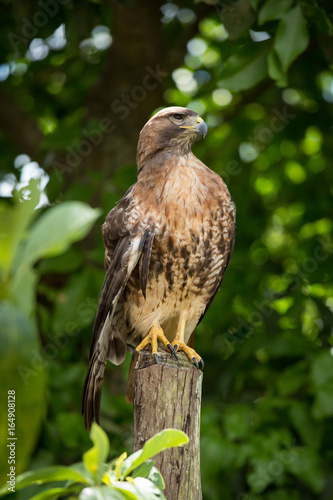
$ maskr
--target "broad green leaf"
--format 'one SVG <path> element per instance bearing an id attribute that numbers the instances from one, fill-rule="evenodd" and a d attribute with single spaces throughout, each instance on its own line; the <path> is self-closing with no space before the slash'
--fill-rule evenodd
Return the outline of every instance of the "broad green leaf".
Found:
<path id="1" fill-rule="evenodd" d="M 30 498 L 29 500 L 54 500 L 58 499 L 62 497 L 66 498 L 68 496 L 78 488 L 76 485 L 75 489 L 71 487 L 67 487 L 55 488 L 48 489 Z"/>
<path id="2" fill-rule="evenodd" d="M 96 479 L 98 471 L 99 465 L 99 461 L 98 450 L 95 446 L 90 449 L 84 453 L 83 458 L 84 463 L 86 468 L 93 476 Z"/>
<path id="3" fill-rule="evenodd" d="M 153 483 L 149 480 L 145 478 L 139 477 L 138 477 L 133 480 L 135 486 L 144 500 L 150 500 L 163 499 L 165 498 L 163 494 L 159 488 Z"/>
<path id="4" fill-rule="evenodd" d="M 7 421 L 7 403 L 9 390 L 15 390 L 16 428 L 14 437 L 25 436 L 22 440 L 18 442 L 16 454 L 16 473 L 19 474 L 25 470 L 31 454 L 35 447 L 37 438 L 40 433 L 41 424 L 46 411 L 47 398 L 45 392 L 46 379 L 45 368 L 47 361 L 42 352 L 36 324 L 32 318 L 28 318 L 23 312 L 9 301 L 3 300 L 0 304 L 0 343 L 1 347 L 0 354 L 0 399 L 3 403 L 0 407 L 0 436 L 8 436 Z M 7 470 L 8 448 L 1 446 L 0 451 L 0 470 Z"/>
<path id="5" fill-rule="evenodd" d="M 164 490 L 165 488 L 165 483 L 163 478 L 160 472 L 156 467 L 152 467 L 152 468 L 147 478 L 148 479 L 157 486 L 160 490 Z"/>
<path id="6" fill-rule="evenodd" d="M 109 453 L 109 441 L 107 436 L 100 426 L 93 422 L 90 434 L 92 441 L 94 445 L 91 449 L 84 453 L 83 458 L 84 463 L 88 471 L 89 471 L 95 475 L 99 473 L 100 474 L 102 473 L 102 469 L 107 458 Z"/>
<path id="7" fill-rule="evenodd" d="M 62 466 L 50 466 L 35 471 L 31 471 L 24 473 L 17 477 L 16 482 L 16 489 L 21 489 L 25 487 L 29 486 L 33 484 L 41 484 L 58 481 L 73 481 L 79 483 L 87 484 L 86 479 L 80 474 L 72 469 L 68 467 Z"/>
<path id="8" fill-rule="evenodd" d="M 133 478 L 138 477 L 143 477 L 148 478 L 149 475 L 151 471 L 155 464 L 155 461 L 153 460 L 147 460 L 139 466 L 133 471 L 132 476 Z"/>
<path id="9" fill-rule="evenodd" d="M 92 487 L 84 488 L 81 492 L 79 496 L 79 500 L 126 500 L 127 496 L 123 495 L 121 492 L 114 488 L 110 488 L 106 486 L 98 487 Z"/>
<path id="10" fill-rule="evenodd" d="M 267 55 L 272 43 L 270 39 L 266 41 L 249 43 L 240 49 L 240 50 L 228 58 L 224 67 L 220 75 L 219 86 L 232 91 L 239 91 L 251 88 L 261 81 L 267 74 Z"/>
<path id="11" fill-rule="evenodd" d="M 276 83 L 279 87 L 283 87 L 287 86 L 288 82 L 287 76 L 282 70 L 281 64 L 279 58 L 273 48 L 269 53 L 268 55 L 267 62 L 268 73 L 270 77 L 276 81 Z"/>
<path id="12" fill-rule="evenodd" d="M 268 21 L 280 19 L 284 14 L 288 12 L 294 1 L 295 0 L 279 0 L 278 2 L 275 0 L 267 0 L 260 9 L 258 17 L 258 24 L 261 25 Z"/>
<path id="13" fill-rule="evenodd" d="M 109 486 L 113 484 L 115 481 L 119 480 L 119 477 L 117 477 L 115 471 L 108 465 L 104 472 L 104 473 L 102 476 L 101 482 Z"/>
<path id="14" fill-rule="evenodd" d="M 316 387 L 320 387 L 324 385 L 329 381 L 333 381 L 333 356 L 328 351 L 324 351 L 317 355 L 312 364 L 311 377 L 313 383 Z"/>
<path id="15" fill-rule="evenodd" d="M 303 16 L 301 6 L 298 4 L 295 8 L 291 10 L 280 20 L 274 40 L 274 48 L 280 60 L 283 72 L 284 70 L 285 73 L 293 61 L 307 48 L 309 41 L 309 34 L 307 28 L 307 22 Z"/>
<path id="16" fill-rule="evenodd" d="M 109 441 L 107 435 L 99 425 L 95 423 L 93 423 L 91 429 L 90 435 L 95 447 L 98 449 L 99 463 L 102 464 L 105 462 L 108 456 L 109 452 Z"/>
<path id="17" fill-rule="evenodd" d="M 182 446 L 188 443 L 189 439 L 187 435 L 182 431 L 175 429 L 165 429 L 154 436 L 146 442 L 142 450 L 142 453 L 140 459 L 141 462 L 146 460 L 167 449 L 178 446 Z"/>
<path id="18" fill-rule="evenodd" d="M 119 491 L 126 495 L 129 500 L 155 500 L 159 499 L 164 500 L 165 498 L 159 488 L 155 486 L 152 482 L 147 479 L 143 478 L 136 478 L 131 481 L 119 481 L 114 484 L 114 488 Z"/>
<path id="19" fill-rule="evenodd" d="M 76 472 L 82 476 L 85 480 L 86 483 L 88 484 L 92 483 L 93 479 L 91 474 L 86 468 L 84 462 L 80 462 L 70 466 L 70 469 Z"/>
<path id="20" fill-rule="evenodd" d="M 38 203 L 40 195 L 36 179 L 32 179 L 29 184 L 24 190 L 29 190 L 30 194 L 28 199 L 23 199 L 22 194 L 23 189 L 14 194 L 14 207 L 10 206 L 8 202 L 1 202 L 0 207 L 0 225 L 1 229 L 0 236 L 0 270 L 9 271 L 15 256 L 19 244 L 26 235 L 26 230 L 34 216 L 34 210 Z"/>
<path id="21" fill-rule="evenodd" d="M 333 380 L 331 380 L 316 391 L 314 404 L 312 410 L 313 417 L 317 420 L 322 420 L 328 417 L 333 417 Z"/>
<path id="22" fill-rule="evenodd" d="M 188 436 L 182 431 L 174 429 L 165 429 L 151 438 L 151 439 L 146 442 L 142 450 L 139 450 L 128 457 L 123 464 L 122 471 L 123 477 L 126 477 L 133 470 L 144 462 L 162 451 L 169 448 L 186 444 L 189 440 Z"/>
<path id="23" fill-rule="evenodd" d="M 243 0 L 232 3 L 232 8 L 226 4 L 226 8 L 221 7 L 220 14 L 222 22 L 226 29 L 229 35 L 229 39 L 233 41 L 236 40 L 244 33 L 249 29 L 254 22 L 256 17 L 255 13 L 249 1 L 250 0 Z"/>
<path id="24" fill-rule="evenodd" d="M 9 284 L 8 289 L 9 295 L 12 299 L 26 316 L 31 316 L 35 309 L 36 301 L 36 285 L 38 277 L 34 269 L 28 268 L 22 273 L 15 273 L 12 279 Z"/>
<path id="25" fill-rule="evenodd" d="M 94 209 L 82 202 L 67 201 L 46 210 L 35 223 L 30 234 L 23 258 L 23 265 L 31 264 L 43 257 L 45 258 L 55 256 L 67 250 L 72 243 L 83 238 L 88 232 L 95 221 L 101 213 L 100 209 Z"/>
<path id="26" fill-rule="evenodd" d="M 134 484 L 127 481 L 118 481 L 114 484 L 113 488 L 117 491 L 121 492 L 127 500 L 145 500 L 139 494 Z"/>

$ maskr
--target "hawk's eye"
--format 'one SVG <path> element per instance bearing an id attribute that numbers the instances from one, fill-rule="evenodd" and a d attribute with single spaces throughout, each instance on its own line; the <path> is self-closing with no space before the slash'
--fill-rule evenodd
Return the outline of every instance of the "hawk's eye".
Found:
<path id="1" fill-rule="evenodd" d="M 183 120 L 183 116 L 179 114 L 176 114 L 172 115 L 174 119 L 178 121 L 182 121 Z"/>

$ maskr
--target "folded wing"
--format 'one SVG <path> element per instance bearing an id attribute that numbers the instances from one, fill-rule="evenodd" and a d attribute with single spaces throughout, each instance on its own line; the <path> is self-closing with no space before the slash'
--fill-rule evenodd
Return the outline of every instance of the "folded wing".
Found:
<path id="1" fill-rule="evenodd" d="M 136 224 L 135 235 L 124 221 L 127 210 L 119 204 L 107 217 L 103 230 L 103 234 L 106 247 L 106 256 L 105 260 L 107 269 L 93 331 L 90 353 L 90 362 L 84 385 L 82 399 L 82 412 L 84 416 L 86 428 L 90 428 L 93 420 L 99 423 L 99 411 L 105 366 L 107 359 L 118 365 L 125 359 L 127 348 L 127 334 L 123 311 L 123 294 L 131 274 L 135 267 L 139 264 L 142 288 L 144 295 L 146 285 L 153 238 L 153 227 L 148 224 Z"/>

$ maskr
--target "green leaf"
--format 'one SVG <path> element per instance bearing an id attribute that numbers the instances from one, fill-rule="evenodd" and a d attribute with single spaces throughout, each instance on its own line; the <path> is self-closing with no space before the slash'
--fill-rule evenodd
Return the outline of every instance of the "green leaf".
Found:
<path id="1" fill-rule="evenodd" d="M 160 488 L 159 488 L 153 483 L 149 480 L 141 477 L 138 477 L 133 480 L 135 486 L 144 500 L 150 500 L 163 499 L 165 498 Z"/>
<path id="2" fill-rule="evenodd" d="M 249 0 L 243 0 L 239 2 L 233 2 L 232 7 L 228 6 L 225 8 L 222 7 L 220 13 L 222 22 L 226 29 L 229 35 L 229 39 L 233 41 L 236 40 L 244 33 L 249 29 L 255 20 L 256 16 L 254 11 Z"/>
<path id="3" fill-rule="evenodd" d="M 16 304 L 26 316 L 31 316 L 35 309 L 36 303 L 36 285 L 38 277 L 34 269 L 28 269 L 23 273 L 15 273 L 12 279 L 9 284 L 8 289 L 10 296 Z"/>
<path id="4" fill-rule="evenodd" d="M 90 484 L 92 481 L 92 477 L 90 472 L 88 471 L 87 470 L 84 463 L 82 462 L 78 462 L 80 463 L 76 463 L 70 466 L 70 469 L 76 472 L 82 476 L 85 480 L 86 484 Z"/>
<path id="5" fill-rule="evenodd" d="M 289 396 L 299 390 L 305 384 L 307 384 L 307 367 L 306 363 L 302 360 L 301 362 L 295 363 L 288 368 L 282 371 L 281 372 L 277 380 L 276 385 L 278 392 L 283 396 Z"/>
<path id="6" fill-rule="evenodd" d="M 95 220 L 99 217 L 101 210 L 92 208 L 82 202 L 70 202 L 68 201 L 47 209 L 36 222 L 31 231 L 28 243 L 25 250 L 23 258 L 23 264 L 27 265 L 35 262 L 41 258 L 51 257 L 62 253 L 69 248 L 72 243 L 83 238 L 87 234 Z"/>
<path id="7" fill-rule="evenodd" d="M 113 486 L 115 489 L 124 493 L 129 500 L 150 500 L 165 499 L 163 494 L 158 487 L 155 486 L 152 482 L 147 479 L 138 477 L 130 481 L 120 481 L 116 482 Z"/>
<path id="8" fill-rule="evenodd" d="M 109 441 L 107 436 L 100 426 L 93 422 L 90 434 L 92 440 L 94 445 L 91 449 L 84 453 L 83 458 L 84 463 L 88 471 L 95 475 L 102 474 L 102 470 L 109 453 Z"/>
<path id="9" fill-rule="evenodd" d="M 315 395 L 315 399 L 312 411 L 313 416 L 317 420 L 321 420 L 325 418 L 333 416 L 333 379 L 321 387 Z"/>
<path id="10" fill-rule="evenodd" d="M 324 34 L 328 34 L 333 35 L 333 25 L 330 19 L 330 14 L 329 10 L 324 7 L 319 7 L 317 0 L 304 0 L 304 4 L 306 9 L 307 17 L 313 19 L 316 24 L 318 29 L 317 34 L 320 34 L 320 31 L 324 32 Z"/>
<path id="11" fill-rule="evenodd" d="M 295 8 L 286 13 L 279 23 L 274 40 L 274 48 L 281 63 L 282 69 L 285 73 L 291 64 L 306 48 L 309 42 L 309 36 L 307 28 L 307 22 L 303 16 L 301 6 L 298 4 Z"/>
<path id="12" fill-rule="evenodd" d="M 114 484 L 113 488 L 117 491 L 122 493 L 126 499 L 131 500 L 145 500 L 140 495 L 133 483 L 131 483 L 127 481 L 118 481 Z"/>
<path id="13" fill-rule="evenodd" d="M 268 21 L 274 20 L 281 19 L 285 13 L 287 13 L 290 8 L 294 2 L 294 0 L 279 0 L 278 2 L 275 0 L 267 0 L 261 8 L 259 12 L 258 19 L 258 24 L 261 25 Z"/>
<path id="14" fill-rule="evenodd" d="M 93 475 L 96 480 L 99 468 L 99 460 L 98 451 L 97 447 L 93 447 L 83 454 L 83 459 L 84 463 L 87 470 L 88 471 Z"/>
<path id="15" fill-rule="evenodd" d="M 152 467 L 152 468 L 147 478 L 148 479 L 157 486 L 160 490 L 164 490 L 165 488 L 165 483 L 163 478 L 160 472 L 156 467 Z"/>
<path id="16" fill-rule="evenodd" d="M 267 55 L 272 43 L 271 39 L 264 42 L 250 43 L 241 48 L 240 50 L 228 58 L 224 67 L 220 75 L 219 86 L 232 91 L 239 91 L 251 88 L 261 81 L 267 74 Z"/>
<path id="17" fill-rule="evenodd" d="M 87 484 L 86 479 L 80 474 L 76 471 L 68 467 L 60 466 L 51 466 L 39 470 L 26 472 L 17 477 L 16 482 L 16 489 L 21 489 L 25 487 L 29 486 L 33 484 L 42 484 L 57 481 L 72 481 Z"/>
<path id="18" fill-rule="evenodd" d="M 282 87 L 284 87 L 288 85 L 288 81 L 287 76 L 282 69 L 280 61 L 274 49 L 272 49 L 269 53 L 268 55 L 267 62 L 268 73 L 271 78 L 276 81 L 277 86 Z"/>
<path id="19" fill-rule="evenodd" d="M 16 473 L 19 474 L 26 469 L 30 456 L 36 445 L 36 442 L 46 410 L 47 401 L 45 392 L 46 380 L 45 371 L 46 361 L 41 353 L 40 341 L 36 324 L 33 318 L 28 317 L 17 307 L 7 300 L 3 300 L 0 304 L 0 343 L 1 347 L 0 354 L 0 378 L 2 382 L 0 386 L 0 401 L 6 402 L 8 398 L 8 390 L 15 390 L 16 423 L 15 436 L 24 436 L 19 445 L 16 460 Z M 7 405 L 3 403 L 0 407 L 0 436 L 8 436 L 7 421 Z M 0 470 L 6 470 L 8 466 L 8 449 L 3 445 L 0 449 Z"/>
<path id="20" fill-rule="evenodd" d="M 93 422 L 90 434 L 92 440 L 99 453 L 99 463 L 102 464 L 105 462 L 108 456 L 109 452 L 109 441 L 107 435 L 99 425 Z"/>
<path id="21" fill-rule="evenodd" d="M 75 488 L 68 487 L 54 488 L 48 489 L 30 498 L 30 500 L 55 500 L 61 497 L 65 497 L 69 495 L 69 494 L 77 489 L 77 485 Z"/>
<path id="22" fill-rule="evenodd" d="M 121 468 L 124 462 L 127 457 L 127 453 L 125 451 L 123 454 L 119 456 L 117 460 L 115 461 L 114 470 L 117 480 L 121 479 L 120 478 L 121 472 Z"/>
<path id="23" fill-rule="evenodd" d="M 295 402 L 291 407 L 289 412 L 291 421 L 296 430 L 303 440 L 306 446 L 310 447 L 314 449 L 319 449 L 320 445 L 322 441 L 322 437 L 324 430 L 323 426 L 317 424 L 311 417 L 308 404 L 301 402 Z"/>
<path id="24" fill-rule="evenodd" d="M 143 477 L 148 478 L 149 475 L 153 468 L 155 464 L 155 461 L 153 460 L 146 460 L 146 461 L 137 467 L 133 472 L 132 476 L 133 478 L 138 477 Z"/>
<path id="25" fill-rule="evenodd" d="M 316 387 L 320 387 L 324 385 L 329 381 L 333 380 L 333 358 L 329 351 L 325 351 L 318 354 L 312 364 L 311 377 L 313 383 Z"/>
<path id="26" fill-rule="evenodd" d="M 18 246 L 21 241 L 25 236 L 26 230 L 36 213 L 34 210 L 38 203 L 40 195 L 36 179 L 31 179 L 29 185 L 18 192 L 14 193 L 14 200 L 15 206 L 11 207 L 7 202 L 0 203 L 0 225 L 1 229 L 0 238 L 0 269 L 7 271 L 11 268 Z M 22 196 L 23 189 L 25 192 L 29 188 L 30 194 L 28 199 L 23 199 Z"/>
<path id="27" fill-rule="evenodd" d="M 79 496 L 79 500 L 126 500 L 127 496 L 122 494 L 121 492 L 114 488 L 110 488 L 106 486 L 98 487 L 92 487 L 84 488 L 81 492 Z"/>
<path id="28" fill-rule="evenodd" d="M 133 470 L 144 462 L 163 450 L 188 443 L 189 439 L 187 435 L 182 431 L 174 429 L 165 429 L 146 442 L 142 450 L 139 450 L 128 457 L 125 461 L 122 468 L 122 477 L 126 477 Z"/>

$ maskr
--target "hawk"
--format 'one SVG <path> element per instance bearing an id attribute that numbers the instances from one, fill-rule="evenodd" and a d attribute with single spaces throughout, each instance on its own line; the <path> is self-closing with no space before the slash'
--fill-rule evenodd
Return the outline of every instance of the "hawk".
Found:
<path id="1" fill-rule="evenodd" d="M 196 366 L 204 361 L 193 348 L 193 331 L 204 316 L 220 287 L 233 251 L 235 234 L 235 207 L 228 190 L 222 179 L 195 157 L 191 150 L 192 144 L 198 135 L 206 136 L 207 126 L 201 117 L 190 109 L 179 107 L 170 107 L 160 111 L 151 118 L 141 130 L 137 150 L 137 181 L 125 194 L 117 206 L 110 211 L 102 228 L 105 250 L 105 264 L 106 274 L 93 330 L 90 354 L 90 362 L 83 389 L 82 406 L 86 427 L 90 428 L 93 419 L 99 422 L 99 411 L 106 360 L 118 365 L 123 362 L 127 351 L 135 354 L 150 343 L 152 355 L 158 364 L 157 346 L 159 342 L 173 355 L 182 350 Z"/>

